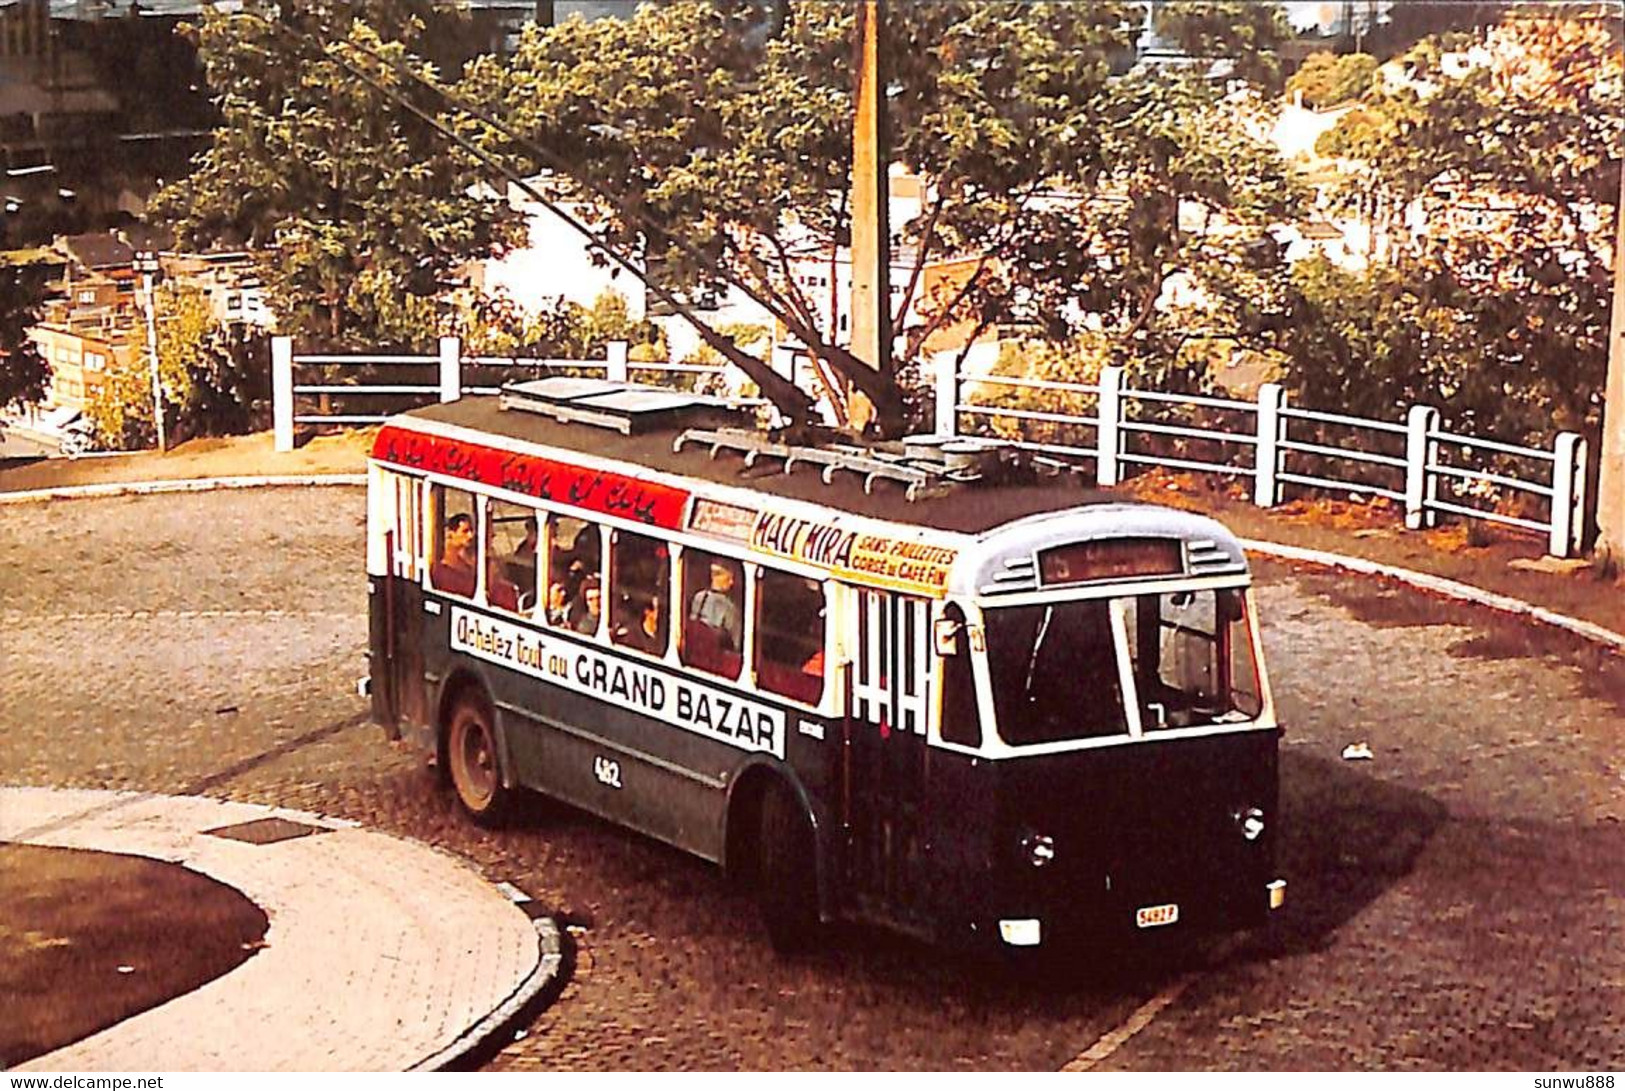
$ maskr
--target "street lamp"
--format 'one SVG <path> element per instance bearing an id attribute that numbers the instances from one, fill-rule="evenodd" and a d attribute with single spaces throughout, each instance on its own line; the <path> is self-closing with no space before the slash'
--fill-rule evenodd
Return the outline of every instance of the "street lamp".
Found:
<path id="1" fill-rule="evenodd" d="M 134 269 L 142 275 L 149 355 L 152 383 L 155 421 L 159 451 L 167 451 L 166 434 L 160 374 L 155 310 L 156 306 L 154 291 L 155 280 L 161 278 L 161 268 L 157 253 L 149 249 L 135 252 Z"/>

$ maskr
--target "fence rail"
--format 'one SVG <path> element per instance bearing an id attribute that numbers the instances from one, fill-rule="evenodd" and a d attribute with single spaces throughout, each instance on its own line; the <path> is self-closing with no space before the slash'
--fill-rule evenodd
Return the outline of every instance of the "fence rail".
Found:
<path id="1" fill-rule="evenodd" d="M 468 369 L 526 368 L 538 371 L 578 370 L 599 371 L 609 380 L 625 381 L 631 371 L 648 371 L 677 375 L 721 374 L 725 369 L 719 366 L 651 361 L 629 361 L 625 343 L 611 343 L 603 360 L 498 356 L 463 356 L 459 338 L 440 338 L 437 355 L 368 354 L 364 355 L 295 354 L 290 338 L 278 337 L 272 340 L 273 425 L 275 451 L 293 451 L 295 427 L 302 424 L 374 424 L 387 420 L 391 413 L 299 411 L 312 397 L 339 396 L 346 398 L 413 397 L 449 402 L 467 395 L 496 395 L 500 387 L 469 382 Z M 312 369 L 396 367 L 436 368 L 437 380 L 434 384 L 383 382 L 334 383 L 330 381 L 300 382 L 298 377 Z"/>
<path id="2" fill-rule="evenodd" d="M 1586 442 L 1578 433 L 1560 432 L 1549 449 L 1525 447 L 1444 431 L 1437 408 L 1413 405 L 1401 421 L 1376 420 L 1289 405 L 1283 387 L 1267 382 L 1252 401 L 1129 388 L 1121 368 L 1104 368 L 1096 384 L 960 373 L 949 360 L 935 369 L 935 432 L 960 436 L 962 419 L 987 424 L 1001 419 L 1016 422 L 1022 433 L 1014 442 L 1024 450 L 1095 460 L 1097 481 L 1105 487 L 1120 483 L 1126 466 L 1161 466 L 1252 481 L 1254 504 L 1269 508 L 1284 501 L 1289 486 L 1389 499 L 1403 504 L 1405 525 L 1412 529 L 1433 526 L 1442 514 L 1545 533 L 1548 553 L 1562 558 L 1579 552 L 1586 512 Z M 624 381 L 632 370 L 676 375 L 722 374 L 727 367 L 627 360 L 625 344 L 612 344 L 604 360 L 463 357 L 459 340 L 444 337 L 435 356 L 364 356 L 296 355 L 288 338 L 275 338 L 272 347 L 275 442 L 277 451 L 293 450 L 295 425 L 321 423 L 377 423 L 388 414 L 295 413 L 296 401 L 335 395 L 437 398 L 444 403 L 469 394 L 494 394 L 497 387 L 468 383 L 467 368 L 518 367 L 599 371 L 609 380 Z M 295 382 L 299 369 L 382 365 L 436 368 L 435 384 Z M 1082 399 L 1083 409 L 1010 408 L 972 398 L 996 387 Z M 1059 426 L 1092 434 L 1094 443 L 1033 440 L 1032 424 Z M 1544 506 L 1544 518 L 1495 508 L 1496 500 L 1511 492 Z M 1184 441 L 1177 451 L 1146 449 L 1148 441 Z"/>
<path id="3" fill-rule="evenodd" d="M 1253 481 L 1253 503 L 1268 508 L 1283 502 L 1288 485 L 1389 499 L 1403 504 L 1407 528 L 1433 526 L 1442 514 L 1545 533 L 1548 553 L 1565 558 L 1579 552 L 1586 508 L 1585 485 L 1586 442 L 1578 433 L 1560 432 L 1550 449 L 1526 447 L 1444 431 L 1436 408 L 1414 405 L 1402 421 L 1376 420 L 1288 405 L 1285 391 L 1277 384 L 1264 384 L 1253 401 L 1129 388 L 1121 368 L 1103 368 L 1098 383 L 1087 384 L 961 373 L 945 366 L 936 374 L 936 431 L 958 435 L 962 417 L 984 424 L 1001 419 L 1092 430 L 1096 445 L 1035 441 L 1029 431 L 1019 444 L 1025 449 L 1095 458 L 1098 483 L 1109 487 L 1122 481 L 1124 465 L 1154 465 Z M 1001 388 L 1078 396 L 1085 404 L 1078 409 L 1014 408 L 987 403 L 988 392 Z M 1190 440 L 1225 452 L 1205 459 L 1201 452 L 1135 449 L 1135 439 Z M 1543 501 L 1545 518 L 1495 508 L 1496 498 L 1509 492 Z M 1183 417 L 1174 422 L 1145 412 L 1149 407 L 1204 411 L 1231 426 Z M 1238 420 L 1251 426 L 1237 431 Z"/>

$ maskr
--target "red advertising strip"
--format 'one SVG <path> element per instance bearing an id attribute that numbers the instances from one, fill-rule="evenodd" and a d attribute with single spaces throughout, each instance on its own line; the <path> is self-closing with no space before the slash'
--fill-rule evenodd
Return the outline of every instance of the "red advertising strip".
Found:
<path id="1" fill-rule="evenodd" d="M 589 469 L 543 457 L 498 449 L 487 445 L 412 431 L 395 425 L 385 425 L 378 434 L 372 453 L 373 459 L 414 470 L 452 477 L 668 529 L 680 529 L 689 491 L 622 474 Z"/>

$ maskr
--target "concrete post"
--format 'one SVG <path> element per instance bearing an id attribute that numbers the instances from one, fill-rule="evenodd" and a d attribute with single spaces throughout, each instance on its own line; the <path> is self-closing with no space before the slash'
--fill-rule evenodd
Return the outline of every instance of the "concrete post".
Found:
<path id="1" fill-rule="evenodd" d="M 1280 498 L 1279 476 L 1283 452 L 1281 445 L 1284 421 L 1281 411 L 1285 404 L 1285 394 L 1281 384 L 1265 383 L 1260 386 L 1258 393 L 1254 501 L 1256 506 L 1268 508 L 1276 505 Z"/>
<path id="2" fill-rule="evenodd" d="M 458 401 L 462 395 L 460 340 L 456 337 L 440 337 L 439 342 L 439 373 L 440 401 L 444 403 Z"/>
<path id="3" fill-rule="evenodd" d="M 1416 405 L 1411 408 L 1407 418 L 1405 512 L 1406 526 L 1412 530 L 1435 525 L 1436 513 L 1428 510 L 1428 502 L 1437 496 L 1437 476 L 1430 471 L 1437 455 L 1437 441 L 1429 439 L 1429 434 L 1438 430 L 1440 418 L 1439 411 L 1429 406 Z"/>
<path id="4" fill-rule="evenodd" d="M 1097 413 L 1097 484 L 1103 487 L 1115 486 L 1120 480 L 1120 469 L 1122 404 L 1121 400 L 1123 368 L 1109 366 L 1102 368 L 1098 384 L 1099 390 Z"/>
<path id="5" fill-rule="evenodd" d="M 1555 557 L 1566 558 L 1579 552 L 1582 544 L 1585 497 L 1587 445 L 1583 437 L 1575 433 L 1560 433 L 1554 445 L 1554 469 L 1552 482 L 1551 523 L 1548 552 Z"/>
<path id="6" fill-rule="evenodd" d="M 606 380 L 624 383 L 628 381 L 628 344 L 623 341 L 612 341 L 606 345 Z"/>
<path id="7" fill-rule="evenodd" d="M 934 363 L 935 420 L 934 431 L 938 436 L 957 436 L 957 406 L 959 395 L 959 380 L 956 354 L 949 352 L 939 354 Z"/>
<path id="8" fill-rule="evenodd" d="M 281 453 L 292 452 L 294 448 L 294 423 L 293 364 L 292 339 L 286 336 L 274 336 L 271 342 L 271 361 L 272 377 L 274 451 Z"/>

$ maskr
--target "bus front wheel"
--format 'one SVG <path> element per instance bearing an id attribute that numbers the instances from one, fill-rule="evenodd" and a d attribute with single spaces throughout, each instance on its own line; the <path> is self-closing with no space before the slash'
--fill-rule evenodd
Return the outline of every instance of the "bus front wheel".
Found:
<path id="1" fill-rule="evenodd" d="M 758 848 L 757 897 L 759 910 L 774 950 L 784 955 L 812 948 L 819 931 L 814 833 L 810 820 L 792 792 L 779 781 L 769 787 L 761 802 Z"/>
<path id="2" fill-rule="evenodd" d="M 447 733 L 447 755 L 450 777 L 460 805 L 475 822 L 482 826 L 499 826 L 512 808 L 513 792 L 502 783 L 493 718 L 487 704 L 475 692 L 465 692 L 456 699 L 450 711 Z"/>

